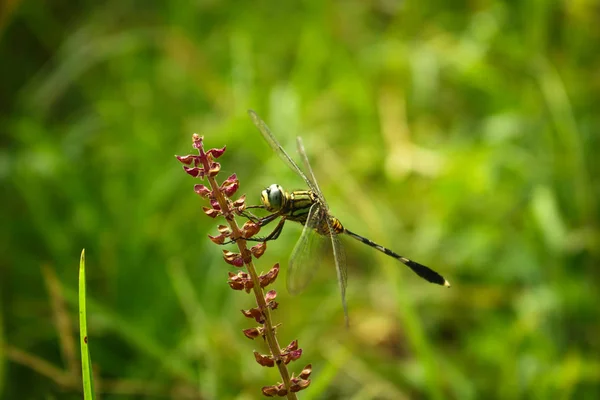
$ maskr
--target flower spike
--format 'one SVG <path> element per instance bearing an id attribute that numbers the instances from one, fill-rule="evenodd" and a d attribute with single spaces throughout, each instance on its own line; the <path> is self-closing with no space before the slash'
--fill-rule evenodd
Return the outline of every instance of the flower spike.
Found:
<path id="1" fill-rule="evenodd" d="M 244 336 L 253 340 L 261 336 L 268 347 L 269 354 L 264 354 L 254 351 L 254 357 L 258 364 L 268 367 L 277 367 L 282 380 L 275 385 L 262 387 L 262 393 L 266 396 L 285 396 L 289 399 L 296 399 L 295 393 L 311 384 L 309 378 L 311 371 L 310 363 L 297 378 L 288 372 L 287 364 L 300 358 L 303 350 L 298 348 L 298 340 L 293 340 L 286 348 L 280 348 L 276 335 L 279 324 L 274 324 L 271 313 L 280 305 L 275 301 L 277 294 L 274 289 L 265 293 L 264 287 L 274 283 L 278 276 L 280 268 L 279 264 L 275 264 L 267 273 L 258 276 L 253 260 L 260 258 L 265 252 L 267 247 L 265 242 L 259 242 L 249 248 L 247 241 L 260 231 L 260 224 L 254 222 L 256 218 L 245 214 L 246 206 L 246 196 L 242 195 L 234 201 L 232 198 L 241 186 L 236 174 L 231 175 L 219 184 L 216 180 L 221 170 L 221 163 L 214 161 L 224 154 L 226 147 L 204 150 L 204 137 L 194 133 L 192 137 L 192 145 L 198 151 L 197 155 L 175 156 L 182 165 L 185 172 L 192 177 L 204 180 L 206 184 L 196 184 L 193 191 L 206 200 L 210 205 L 202 207 L 203 212 L 210 218 L 223 217 L 226 223 L 218 226 L 218 235 L 207 237 L 217 245 L 236 244 L 239 251 L 223 250 L 223 258 L 226 263 L 238 268 L 246 268 L 237 272 L 228 272 L 227 283 L 231 289 L 253 294 L 257 306 L 241 311 L 244 316 L 253 320 L 260 325 L 242 331 Z M 249 219 L 241 227 L 236 220 L 236 216 L 242 216 Z"/>

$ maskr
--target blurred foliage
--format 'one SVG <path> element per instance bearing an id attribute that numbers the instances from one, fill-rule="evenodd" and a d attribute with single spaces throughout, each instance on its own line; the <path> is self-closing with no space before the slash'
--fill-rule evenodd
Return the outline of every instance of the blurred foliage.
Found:
<path id="1" fill-rule="evenodd" d="M 346 332 L 330 259 L 305 294 L 292 298 L 285 293 L 284 276 L 275 283 L 281 305 L 275 315 L 282 344 L 297 338 L 305 354 L 292 370 L 313 363 L 313 384 L 300 398 L 341 399 L 530 399 L 600 399 L 600 233 L 598 224 L 600 119 L 600 7 L 596 1 L 481 1 L 217 2 L 40 2 L 12 0 L 0 4 L 0 177 L 2 194 L 0 256 L 0 394 L 7 399 L 81 399 L 80 384 L 72 381 L 73 355 L 68 344 L 77 334 L 76 290 L 80 250 L 86 247 L 88 282 L 88 328 L 100 399 L 159 398 L 247 399 L 260 397 L 260 386 L 276 383 L 277 372 L 257 366 L 251 350 L 264 350 L 260 341 L 248 341 L 240 331 L 252 325 L 238 310 L 251 307 L 252 297 L 231 291 L 226 284 L 228 267 L 206 235 L 216 233 L 216 221 L 204 217 L 193 183 L 172 155 L 191 153 L 191 133 L 204 134 L 207 148 L 227 145 L 221 177 L 236 172 L 251 202 L 258 202 L 260 190 L 275 181 L 292 190 L 303 185 L 265 145 L 245 112 L 253 107 L 293 155 L 295 135 L 302 134 L 322 188 L 335 215 L 351 229 L 441 272 L 454 286 L 447 290 L 424 282 L 395 261 L 348 239 L 350 329 Z M 276 261 L 285 265 L 301 227 L 289 226 L 258 263 L 264 272 Z"/>

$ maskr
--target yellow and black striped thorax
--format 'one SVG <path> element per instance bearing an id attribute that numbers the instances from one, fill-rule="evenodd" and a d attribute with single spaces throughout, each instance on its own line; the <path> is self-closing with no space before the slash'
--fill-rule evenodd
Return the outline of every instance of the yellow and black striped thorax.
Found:
<path id="1" fill-rule="evenodd" d="M 302 191 L 294 191 L 290 193 L 285 193 L 287 200 L 287 209 L 282 210 L 282 214 L 292 221 L 298 222 L 303 225 L 305 224 L 310 210 L 313 205 L 319 201 L 312 191 L 304 190 Z"/>
<path id="2" fill-rule="evenodd" d="M 315 203 L 319 203 L 318 197 L 311 191 L 295 191 L 286 194 L 289 200 L 289 207 L 285 215 L 287 219 L 305 225 L 311 208 Z M 319 210 L 319 222 L 315 229 L 320 234 L 325 235 L 329 234 L 329 226 L 326 219 L 328 219 L 335 233 L 339 234 L 343 233 L 344 229 L 340 221 L 336 218 L 328 214 L 326 208 L 322 205 Z"/>

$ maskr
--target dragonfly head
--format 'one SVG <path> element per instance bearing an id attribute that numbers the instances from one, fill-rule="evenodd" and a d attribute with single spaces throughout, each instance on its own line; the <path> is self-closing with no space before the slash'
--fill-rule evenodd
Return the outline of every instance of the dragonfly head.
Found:
<path id="1" fill-rule="evenodd" d="M 275 212 L 279 211 L 283 208 L 285 200 L 285 194 L 284 190 L 281 186 L 276 184 L 272 184 L 261 192 L 261 201 L 267 210 L 271 212 Z"/>

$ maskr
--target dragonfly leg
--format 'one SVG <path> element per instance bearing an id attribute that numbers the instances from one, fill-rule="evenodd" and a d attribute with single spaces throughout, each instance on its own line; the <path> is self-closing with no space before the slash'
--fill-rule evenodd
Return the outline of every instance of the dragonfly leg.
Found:
<path id="1" fill-rule="evenodd" d="M 279 217 L 279 213 L 275 213 L 265 216 L 267 217 L 259 217 L 247 211 L 243 211 L 240 215 L 257 224 L 262 227 L 271 222 L 278 217 Z M 246 210 L 250 208 L 264 208 L 261 206 L 251 206 L 246 208 Z"/>
<path id="2" fill-rule="evenodd" d="M 280 235 L 283 229 L 286 219 L 282 217 L 280 221 L 275 228 L 267 237 L 260 241 L 266 242 L 267 241 L 276 240 Z"/>
<path id="3" fill-rule="evenodd" d="M 281 220 L 275 228 L 267 237 L 263 238 L 249 238 L 245 241 L 264 242 L 277 239 L 282 231 L 285 218 L 282 218 Z M 255 216 L 251 214 L 249 215 L 241 214 L 261 227 L 266 225 L 278 218 L 281 215 L 278 213 L 274 213 L 261 218 L 252 219 L 250 216 L 255 217 Z M 221 244 L 224 245 L 235 243 L 237 239 L 235 238 Z"/>
<path id="4" fill-rule="evenodd" d="M 262 218 L 258 217 L 251 213 L 246 211 L 243 211 L 240 215 L 255 223 L 259 224 L 261 219 Z"/>
<path id="5" fill-rule="evenodd" d="M 282 217 L 278 224 L 277 225 L 271 233 L 267 236 L 263 238 L 255 238 L 245 239 L 248 241 L 261 242 L 265 242 L 277 239 L 281 233 L 283 229 L 285 222 L 286 219 Z M 273 220 L 272 218 L 271 221 Z"/>
<path id="6" fill-rule="evenodd" d="M 279 213 L 273 213 L 271 214 L 266 216 L 262 218 L 260 218 L 256 221 L 252 221 L 257 223 L 262 227 L 268 224 L 276 219 L 282 215 Z"/>

